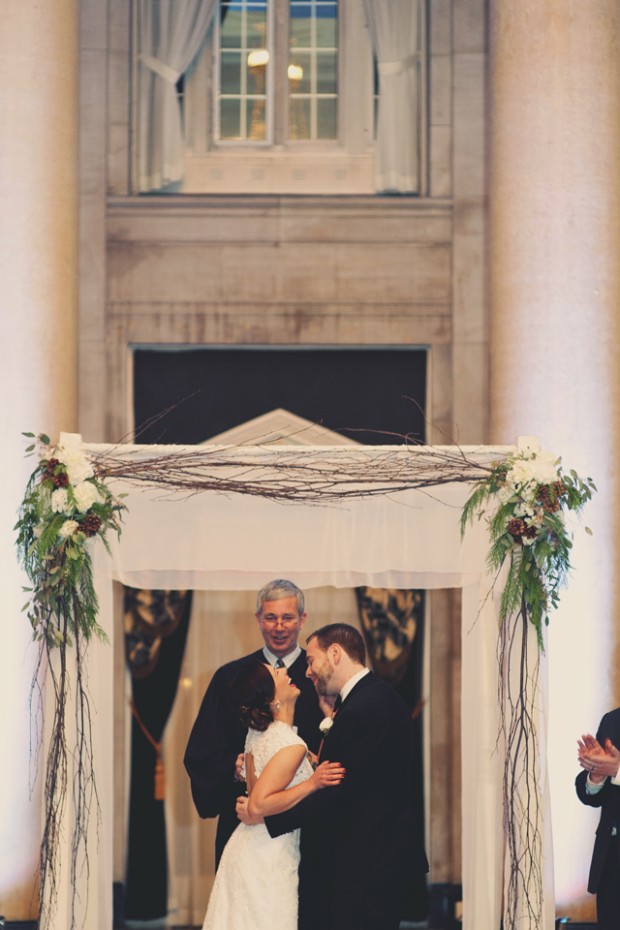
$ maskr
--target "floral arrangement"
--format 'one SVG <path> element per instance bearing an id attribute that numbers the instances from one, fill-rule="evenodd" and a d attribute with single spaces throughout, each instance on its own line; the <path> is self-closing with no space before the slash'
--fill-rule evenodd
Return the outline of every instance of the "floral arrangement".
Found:
<path id="1" fill-rule="evenodd" d="M 120 521 L 124 505 L 114 497 L 82 450 L 80 437 L 62 433 L 60 443 L 53 448 L 47 435 L 23 434 L 33 440 L 26 454 L 38 453 L 39 461 L 29 480 L 16 525 L 18 554 L 32 586 L 24 589 L 31 595 L 25 607 L 39 651 L 31 688 L 31 727 L 33 723 L 33 700 L 46 676 L 50 679 L 54 697 L 53 717 L 46 754 L 44 795 L 45 809 L 44 828 L 39 857 L 39 915 L 42 926 L 53 926 L 57 901 L 63 819 L 70 785 L 74 804 L 70 862 L 71 888 L 77 888 L 77 878 L 83 869 L 88 873 L 87 832 L 91 809 L 99 810 L 95 776 L 90 703 L 87 681 L 86 649 L 93 635 L 105 641 L 106 637 L 97 620 L 98 602 L 94 587 L 89 542 L 97 536 L 110 551 L 106 535 L 111 529 L 120 534 Z M 75 715 L 75 743 L 69 745 L 66 725 L 71 696 Z M 71 930 L 77 925 L 75 891 L 71 904 Z"/>
<path id="2" fill-rule="evenodd" d="M 510 454 L 493 466 L 487 478 L 479 483 L 466 503 L 461 516 L 461 533 L 475 516 L 481 517 L 489 502 L 497 501 L 497 508 L 488 520 L 491 544 L 488 556 L 489 568 L 499 570 L 508 557 L 508 573 L 500 604 L 500 616 L 504 620 L 516 611 L 524 610 L 536 630 L 539 647 L 543 648 L 542 629 L 549 621 L 549 611 L 558 605 L 560 589 L 565 582 L 570 566 L 571 537 L 565 525 L 564 510 L 579 511 L 591 497 L 596 488 L 591 478 L 581 479 L 574 470 L 563 472 L 560 458 L 547 451 L 527 449 Z"/>
<path id="3" fill-rule="evenodd" d="M 324 736 L 328 734 L 333 724 L 333 718 L 327 716 L 319 723 L 319 729 Z"/>
<path id="4" fill-rule="evenodd" d="M 60 444 L 51 448 L 49 436 L 24 433 L 26 437 L 36 440 L 26 450 L 27 454 L 39 453 L 39 462 L 29 480 L 16 527 L 18 552 L 29 579 L 33 587 L 24 589 L 32 595 L 25 607 L 36 640 L 45 639 L 49 647 L 58 646 L 66 640 L 70 645 L 76 632 L 81 632 L 87 640 L 94 634 L 101 638 L 106 637 L 97 621 L 97 600 L 92 581 L 92 566 L 88 544 L 89 538 L 100 537 L 109 551 L 106 535 L 110 529 L 120 533 L 120 519 L 124 506 L 95 474 L 93 466 L 81 450 L 79 438 L 64 433 Z"/>
<path id="5" fill-rule="evenodd" d="M 528 448 L 510 454 L 493 465 L 487 477 L 477 485 L 464 507 L 461 519 L 462 535 L 469 521 L 495 507 L 488 518 L 490 541 L 488 567 L 497 572 L 506 564 L 507 572 L 500 602 L 500 624 L 498 646 L 498 691 L 499 723 L 498 744 L 504 744 L 503 773 L 503 823 L 510 863 L 505 882 L 503 925 L 512 930 L 527 918 L 532 928 L 543 924 L 543 831 L 538 728 L 539 700 L 538 686 L 540 657 L 544 650 L 543 627 L 549 623 L 549 611 L 558 605 L 560 591 L 570 569 L 571 536 L 565 524 L 564 511 L 579 511 L 596 490 L 592 478 L 581 479 L 575 471 L 564 472 L 560 458 L 548 452 Z M 530 656 L 528 631 L 534 628 L 537 641 L 536 659 Z"/>

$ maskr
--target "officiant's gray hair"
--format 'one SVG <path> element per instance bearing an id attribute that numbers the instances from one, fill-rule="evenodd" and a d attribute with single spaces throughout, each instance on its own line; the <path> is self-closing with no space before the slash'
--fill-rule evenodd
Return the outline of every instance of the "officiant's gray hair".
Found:
<path id="1" fill-rule="evenodd" d="M 267 601 L 274 601 L 290 597 L 296 597 L 298 615 L 302 617 L 305 607 L 305 599 L 303 591 L 292 582 L 285 579 L 276 579 L 269 582 L 258 592 L 256 602 L 256 613 L 262 617 L 263 604 Z"/>
<path id="2" fill-rule="evenodd" d="M 365 644 L 362 636 L 356 628 L 348 624 L 337 622 L 318 629 L 308 636 L 306 644 L 312 639 L 316 639 L 321 650 L 326 652 L 331 644 L 339 644 L 351 659 L 361 665 L 365 665 Z"/>

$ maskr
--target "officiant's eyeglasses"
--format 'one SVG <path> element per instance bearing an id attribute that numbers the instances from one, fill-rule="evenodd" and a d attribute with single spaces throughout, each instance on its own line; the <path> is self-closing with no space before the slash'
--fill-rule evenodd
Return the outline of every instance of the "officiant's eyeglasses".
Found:
<path id="1" fill-rule="evenodd" d="M 275 627 L 279 622 L 284 626 L 291 626 L 297 623 L 299 619 L 298 615 L 286 614 L 280 617 L 278 617 L 272 614 L 267 614 L 262 617 L 262 622 L 269 627 Z"/>

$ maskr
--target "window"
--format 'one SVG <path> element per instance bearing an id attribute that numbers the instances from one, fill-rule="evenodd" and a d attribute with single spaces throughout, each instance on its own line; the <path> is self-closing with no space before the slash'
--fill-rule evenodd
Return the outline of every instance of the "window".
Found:
<path id="1" fill-rule="evenodd" d="M 186 151 L 185 192 L 346 193 L 373 193 L 374 95 L 374 66 L 361 0 L 220 0 L 217 19 L 195 64 L 183 82 L 182 97 Z"/>

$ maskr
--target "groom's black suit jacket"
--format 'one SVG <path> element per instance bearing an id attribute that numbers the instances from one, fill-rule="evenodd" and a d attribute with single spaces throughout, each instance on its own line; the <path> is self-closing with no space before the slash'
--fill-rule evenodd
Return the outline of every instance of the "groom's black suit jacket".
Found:
<path id="1" fill-rule="evenodd" d="M 340 762 L 346 767 L 346 775 L 341 786 L 321 789 L 288 811 L 265 819 L 269 832 L 273 837 L 301 826 L 300 895 L 299 928 L 306 930 L 398 930 L 406 890 L 417 870 L 427 871 L 427 864 L 420 840 L 420 825 L 415 823 L 413 810 L 412 721 L 407 706 L 393 690 L 371 672 L 356 684 L 339 709 L 324 744 L 320 759 Z"/>
<path id="2" fill-rule="evenodd" d="M 620 786 L 612 784 L 608 778 L 598 793 L 590 795 L 586 791 L 587 772 L 583 771 L 576 777 L 576 788 L 579 799 L 586 805 L 601 808 L 601 815 L 596 835 L 589 877 L 588 891 L 593 894 L 599 892 L 599 885 L 610 842 L 613 826 L 620 834 Z M 597 740 L 603 747 L 607 738 L 618 748 L 620 748 L 620 707 L 603 716 L 597 732 Z M 620 900 L 620 860 L 617 864 L 615 879 L 615 892 Z"/>

